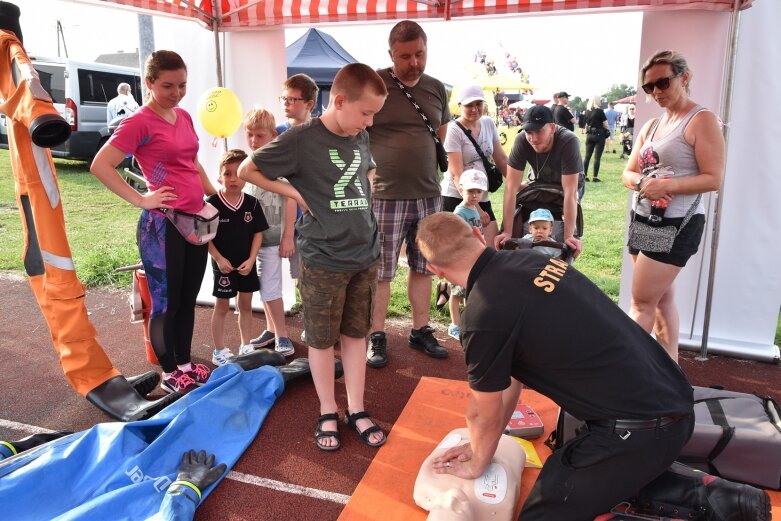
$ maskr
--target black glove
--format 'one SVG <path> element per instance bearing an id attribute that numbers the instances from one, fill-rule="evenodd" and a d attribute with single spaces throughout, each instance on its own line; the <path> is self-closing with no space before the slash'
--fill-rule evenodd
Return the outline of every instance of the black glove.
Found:
<path id="1" fill-rule="evenodd" d="M 196 454 L 195 450 L 190 450 L 184 454 L 177 473 L 176 481 L 183 481 L 194 485 L 199 491 L 203 491 L 211 485 L 226 471 L 227 467 L 224 463 L 214 467 L 215 459 L 215 455 L 208 455 L 202 450 Z"/>

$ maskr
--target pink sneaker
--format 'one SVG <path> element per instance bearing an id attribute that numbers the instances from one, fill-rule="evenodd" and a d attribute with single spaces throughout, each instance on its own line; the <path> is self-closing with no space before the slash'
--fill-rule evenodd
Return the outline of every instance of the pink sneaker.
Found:
<path id="1" fill-rule="evenodd" d="M 185 394 L 197 388 L 198 386 L 191 376 L 181 370 L 177 369 L 168 376 L 163 378 L 160 385 L 163 390 L 169 393 L 179 392 L 177 393 Z"/>
<path id="2" fill-rule="evenodd" d="M 197 386 L 203 385 L 208 379 L 210 375 L 210 371 L 205 365 L 196 363 L 191 363 L 192 369 L 185 372 L 194 382 Z"/>

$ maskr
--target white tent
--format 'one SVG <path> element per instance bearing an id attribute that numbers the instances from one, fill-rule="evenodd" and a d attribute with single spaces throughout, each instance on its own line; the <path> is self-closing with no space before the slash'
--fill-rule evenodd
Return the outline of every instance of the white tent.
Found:
<path id="1" fill-rule="evenodd" d="M 226 84 L 246 103 L 259 103 L 272 108 L 285 74 L 284 25 L 414 18 L 421 22 L 479 15 L 513 15 L 564 12 L 574 14 L 643 10 L 640 61 L 660 48 L 673 48 L 684 53 L 696 74 L 692 97 L 721 116 L 729 130 L 725 182 L 720 197 L 711 194 L 706 201 L 708 227 L 701 249 L 677 279 L 677 300 L 681 313 L 681 346 L 699 349 L 705 332 L 709 351 L 776 362 L 780 355 L 774 339 L 781 299 L 781 274 L 773 262 L 781 256 L 781 246 L 772 239 L 779 220 L 773 211 L 776 194 L 781 193 L 781 177 L 775 173 L 774 145 L 781 140 L 781 128 L 771 102 L 781 90 L 781 74 L 774 65 L 781 62 L 781 45 L 776 34 L 776 22 L 781 19 L 781 2 L 774 0 L 595 0 L 578 0 L 573 11 L 571 0 L 465 0 L 461 2 L 409 2 L 405 0 L 339 2 L 276 0 L 190 0 L 89 0 L 84 3 L 116 3 L 141 11 L 198 21 L 190 24 L 170 19 L 162 21 L 156 32 L 157 47 L 177 49 L 192 66 L 188 80 L 193 93 L 203 91 L 217 84 L 216 70 Z M 624 258 L 620 304 L 628 309 L 632 265 Z M 658 108 L 638 100 L 638 124 L 658 114 Z M 205 165 L 215 166 L 220 150 L 202 145 L 201 158 Z M 193 112 L 196 97 L 188 97 L 182 105 Z M 228 139 L 231 146 L 242 146 L 237 136 Z M 751 7 L 738 16 L 738 7 Z M 264 48 L 262 67 L 256 66 Z M 213 141 L 203 133 L 203 144 Z M 222 43 L 216 31 L 225 31 Z"/>

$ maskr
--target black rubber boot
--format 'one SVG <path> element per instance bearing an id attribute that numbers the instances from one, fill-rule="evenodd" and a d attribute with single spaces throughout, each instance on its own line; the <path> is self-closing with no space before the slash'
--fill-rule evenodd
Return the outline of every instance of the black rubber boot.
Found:
<path id="1" fill-rule="evenodd" d="M 86 396 L 87 400 L 112 418 L 123 422 L 144 420 L 152 416 L 181 397 L 180 393 L 171 393 L 157 400 L 152 401 L 144 399 L 123 376 L 119 375 L 108 380 L 91 391 Z"/>
<path id="2" fill-rule="evenodd" d="M 637 497 L 629 501 L 638 513 L 649 514 L 665 517 L 692 519 L 707 521 L 770 521 L 771 517 L 769 496 L 765 491 L 749 485 L 734 482 L 698 471 L 676 462 L 667 471 L 643 488 Z"/>
<path id="3" fill-rule="evenodd" d="M 162 376 L 156 371 L 150 371 L 139 375 L 130 377 L 126 377 L 127 381 L 136 391 L 140 396 L 145 396 L 158 387 Z"/>
<path id="4" fill-rule="evenodd" d="M 234 356 L 228 359 L 228 363 L 234 363 L 238 365 L 246 371 L 258 368 L 265 365 L 278 366 L 285 365 L 286 361 L 285 356 L 271 349 L 261 348 L 246 354 Z"/>
<path id="5" fill-rule="evenodd" d="M 48 442 L 54 440 L 58 439 L 64 436 L 72 434 L 72 431 L 58 431 L 50 433 L 40 433 L 29 436 L 16 441 L 8 442 L 13 446 L 17 453 L 17 454 Z"/>
<path id="6" fill-rule="evenodd" d="M 279 370 L 283 377 L 286 384 L 301 377 L 311 375 L 311 372 L 308 358 L 296 358 L 289 363 L 289 364 L 278 367 Z"/>
<path id="7" fill-rule="evenodd" d="M 308 358 L 296 358 L 288 364 L 278 367 L 278 368 L 282 375 L 286 384 L 303 376 L 311 375 L 311 372 Z M 335 359 L 335 378 L 337 379 L 343 376 L 344 372 L 342 363 L 340 359 Z"/>

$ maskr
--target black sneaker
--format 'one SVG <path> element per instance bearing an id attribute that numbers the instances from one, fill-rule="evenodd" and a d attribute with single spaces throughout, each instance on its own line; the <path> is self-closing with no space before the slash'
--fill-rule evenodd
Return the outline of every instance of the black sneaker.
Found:
<path id="1" fill-rule="evenodd" d="M 598 183 L 596 182 L 600 182 L 603 180 L 599 179 L 601 178 L 595 177 L 593 178 L 593 182 Z"/>
<path id="2" fill-rule="evenodd" d="M 366 361 L 367 366 L 374 368 L 381 368 L 387 365 L 388 361 L 387 352 L 387 342 L 385 332 L 375 332 L 370 335 L 369 344 L 366 356 L 367 360 Z"/>
<path id="3" fill-rule="evenodd" d="M 409 346 L 415 349 L 424 351 L 426 355 L 435 358 L 445 358 L 449 355 L 448 351 L 439 344 L 433 334 L 433 329 L 427 325 L 417 330 L 412 329 L 408 340 Z"/>

